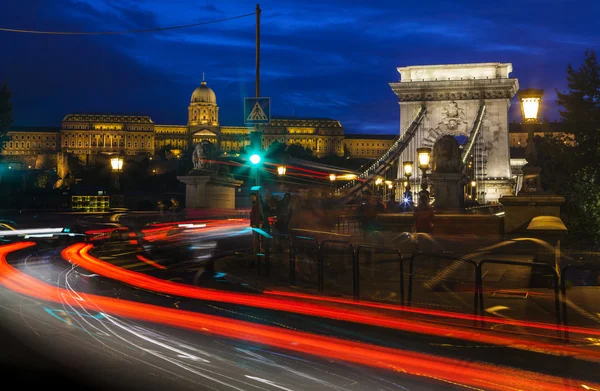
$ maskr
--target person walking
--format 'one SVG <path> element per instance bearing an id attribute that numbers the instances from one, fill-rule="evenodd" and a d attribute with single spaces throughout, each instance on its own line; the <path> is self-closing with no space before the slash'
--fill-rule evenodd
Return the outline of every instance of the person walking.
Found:
<path id="1" fill-rule="evenodd" d="M 250 215 L 250 225 L 253 230 L 253 253 L 260 253 L 262 240 L 261 239 L 262 235 L 254 229 L 262 229 L 264 216 L 262 208 L 262 204 L 257 193 L 251 193 L 250 197 L 252 205 Z"/>
<path id="2" fill-rule="evenodd" d="M 425 233 L 429 234 L 433 233 L 433 224 L 434 212 L 433 208 L 429 204 L 429 196 L 424 192 L 419 193 L 419 202 L 417 206 L 413 209 L 413 214 L 415 222 L 414 229 L 415 233 Z"/>
<path id="3" fill-rule="evenodd" d="M 358 208 L 358 214 L 362 225 L 364 237 L 367 237 L 368 235 L 376 230 L 376 222 L 378 205 L 374 198 L 373 200 L 371 191 L 367 189 L 368 190 L 363 191 L 361 203 Z"/>

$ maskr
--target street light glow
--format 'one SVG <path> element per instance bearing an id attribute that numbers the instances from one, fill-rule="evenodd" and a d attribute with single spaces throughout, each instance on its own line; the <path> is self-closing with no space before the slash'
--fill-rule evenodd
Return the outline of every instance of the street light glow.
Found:
<path id="1" fill-rule="evenodd" d="M 406 161 L 404 162 L 403 163 L 404 174 L 407 178 L 408 177 L 412 176 L 413 168 L 413 162 L 411 161 Z"/>
<path id="2" fill-rule="evenodd" d="M 113 171 L 118 172 L 122 171 L 124 159 L 122 157 L 118 156 L 114 157 L 113 156 L 110 160 L 111 167 Z"/>
<path id="3" fill-rule="evenodd" d="M 261 161 L 261 159 L 260 155 L 256 154 L 252 154 L 249 159 L 252 164 L 254 165 L 258 165 Z"/>
<path id="4" fill-rule="evenodd" d="M 281 165 L 283 166 L 278 166 L 277 169 L 278 175 L 282 176 L 285 175 L 287 170 L 286 166 Z"/>
<path id="5" fill-rule="evenodd" d="M 538 113 L 540 102 L 539 98 L 527 98 L 522 100 L 523 110 L 523 115 L 526 121 L 529 120 L 536 120 L 538 117 Z"/>
<path id="6" fill-rule="evenodd" d="M 336 181 L 337 176 L 336 175 L 332 173 L 332 174 L 329 175 L 330 182 L 331 181 L 333 182 Z"/>
<path id="7" fill-rule="evenodd" d="M 420 168 L 423 169 L 429 168 L 430 157 L 431 153 L 431 148 L 424 147 L 422 148 L 418 148 L 417 150 L 419 165 Z"/>
<path id="8" fill-rule="evenodd" d="M 539 109 L 541 105 L 541 101 L 543 96 L 543 90 L 539 89 L 525 89 L 518 92 L 521 103 L 521 108 L 522 112 L 523 122 L 533 122 L 535 123 L 539 122 Z"/>

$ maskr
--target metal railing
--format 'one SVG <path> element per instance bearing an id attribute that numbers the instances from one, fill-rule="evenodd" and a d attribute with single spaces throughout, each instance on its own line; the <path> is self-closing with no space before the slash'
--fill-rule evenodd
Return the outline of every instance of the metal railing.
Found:
<path id="1" fill-rule="evenodd" d="M 409 262 L 407 302 L 407 306 L 412 306 L 413 290 L 414 264 L 415 258 L 420 257 L 427 257 L 436 260 L 442 259 L 452 261 L 459 264 L 466 264 L 474 267 L 473 268 L 475 279 L 473 282 L 474 289 L 473 296 L 473 314 L 478 316 L 478 309 L 479 287 L 478 281 L 480 281 L 478 274 L 478 266 L 476 262 L 472 260 L 454 257 L 450 255 L 437 254 L 429 253 L 419 252 L 412 255 Z"/>
<path id="2" fill-rule="evenodd" d="M 563 267 L 560 273 L 552 266 L 546 263 L 538 262 L 532 257 L 530 261 L 518 261 L 490 258 L 476 260 L 454 256 L 450 254 L 441 254 L 421 252 L 414 253 L 410 258 L 404 258 L 397 248 L 363 244 L 358 245 L 346 240 L 325 239 L 320 242 L 316 238 L 300 235 L 284 235 L 289 241 L 289 281 L 291 285 L 296 285 L 296 271 L 297 255 L 301 252 L 311 255 L 315 260 L 317 268 L 317 276 L 316 287 L 320 295 L 324 292 L 325 260 L 327 252 L 335 245 L 348 248 L 341 254 L 346 254 L 352 266 L 352 296 L 355 301 L 360 301 L 361 297 L 361 262 L 366 251 L 385 252 L 394 256 L 394 259 L 376 263 L 398 262 L 400 279 L 399 283 L 400 305 L 412 306 L 414 296 L 413 291 L 415 272 L 415 264 L 419 263 L 419 258 L 430 258 L 429 261 L 437 262 L 441 260 L 452 261 L 448 268 L 452 274 L 456 269 L 452 264 L 467 265 L 473 268 L 474 273 L 473 286 L 473 314 L 476 318 L 475 323 L 485 325 L 483 266 L 489 264 L 498 264 L 519 267 L 539 268 L 548 272 L 547 276 L 552 279 L 552 288 L 554 292 L 554 300 L 555 318 L 557 335 L 568 341 L 568 316 L 566 276 L 568 271 L 573 269 L 589 271 L 594 270 L 600 270 L 600 265 L 587 263 L 575 265 L 571 264 Z M 408 274 L 404 270 L 404 263 L 408 259 Z M 443 271 L 437 278 L 446 278 Z M 406 273 L 408 282 L 405 284 Z"/>
<path id="3" fill-rule="evenodd" d="M 582 264 L 569 264 L 562 268 L 560 278 L 560 284 L 562 304 L 562 317 L 564 328 L 564 336 L 567 341 L 569 341 L 568 320 L 567 289 L 566 284 L 567 280 L 566 278 L 568 270 L 600 271 L 600 264 L 591 264 L 587 262 Z"/>
<path id="4" fill-rule="evenodd" d="M 485 314 L 483 300 L 483 291 L 482 270 L 483 264 L 499 264 L 516 266 L 535 267 L 541 268 L 550 271 L 553 281 L 555 308 L 555 314 L 558 336 L 560 337 L 561 314 L 559 302 L 559 278 L 558 274 L 554 268 L 548 264 L 539 262 L 514 261 L 495 259 L 485 259 L 477 262 L 477 275 L 479 295 L 479 309 L 482 320 L 482 325 L 484 321 L 483 318 Z"/>
<path id="5" fill-rule="evenodd" d="M 359 288 L 360 274 L 360 254 L 362 249 L 365 249 L 385 251 L 393 254 L 397 256 L 396 260 L 398 261 L 400 274 L 400 304 L 404 306 L 404 270 L 403 257 L 397 249 L 393 248 L 379 246 L 369 245 L 361 245 L 356 248 L 355 257 L 356 260 L 354 270 L 353 268 L 354 284 L 353 291 L 355 300 L 358 301 L 360 300 L 360 292 Z"/>

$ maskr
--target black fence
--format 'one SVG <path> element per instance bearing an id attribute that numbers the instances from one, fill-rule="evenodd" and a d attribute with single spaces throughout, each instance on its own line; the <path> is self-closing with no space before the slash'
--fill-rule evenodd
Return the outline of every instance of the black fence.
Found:
<path id="1" fill-rule="evenodd" d="M 404 258 L 398 249 L 390 247 L 362 244 L 356 245 L 350 241 L 325 239 L 320 242 L 314 237 L 298 235 L 281 238 L 289 243 L 289 284 L 296 285 L 296 267 L 299 255 L 304 256 L 304 262 L 309 263 L 311 270 L 316 270 L 316 281 L 312 280 L 308 282 L 315 285 L 319 293 L 324 293 L 326 272 L 333 271 L 345 273 L 350 268 L 352 281 L 352 296 L 355 301 L 361 300 L 361 276 L 365 268 L 384 264 L 393 265 L 393 269 L 384 269 L 399 274 L 398 289 L 400 306 L 412 306 L 414 298 L 415 265 L 429 263 L 433 263 L 437 270 L 444 270 L 435 278 L 445 279 L 444 273 L 453 273 L 461 267 L 460 282 L 466 284 L 472 284 L 473 304 L 473 312 L 476 324 L 485 325 L 483 267 L 490 264 L 499 264 L 517 267 L 528 267 L 542 271 L 544 276 L 550 280 L 554 295 L 554 308 L 557 334 L 568 340 L 568 316 L 566 275 L 569 270 L 600 271 L 600 265 L 585 263 L 565 266 L 560 273 L 551 265 L 535 261 L 533 257 L 528 261 L 518 261 L 489 258 L 475 260 L 451 254 L 443 254 L 418 252 Z M 448 267 L 442 268 L 438 265 L 442 262 L 450 263 Z M 377 255 L 385 255 L 385 259 L 377 258 Z M 408 272 L 405 271 L 405 263 L 408 263 Z"/>

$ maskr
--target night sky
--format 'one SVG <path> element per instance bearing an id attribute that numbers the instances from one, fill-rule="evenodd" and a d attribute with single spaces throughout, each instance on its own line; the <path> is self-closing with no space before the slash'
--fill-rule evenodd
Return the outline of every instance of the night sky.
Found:
<path id="1" fill-rule="evenodd" d="M 544 117 L 558 119 L 554 90 L 566 88 L 566 68 L 569 63 L 579 67 L 587 47 L 600 52 L 600 1 L 527 0 L 511 1 L 382 1 L 325 0 L 321 1 L 264 0 L 262 23 L 262 95 L 272 97 L 272 115 L 290 115 L 334 118 L 340 120 L 348 133 L 394 133 L 398 131 L 399 103 L 387 83 L 399 80 L 398 66 L 480 62 L 511 62 L 521 88 L 536 87 L 546 89 Z M 131 35 L 73 36 L 30 35 L 0 32 L 0 82 L 8 82 L 13 94 L 15 125 L 37 125 L 58 126 L 65 114 L 75 112 L 97 112 L 150 115 L 158 124 L 185 124 L 190 96 L 205 71 L 208 84 L 216 92 L 221 125 L 242 125 L 243 97 L 254 95 L 254 15 L 245 18 L 182 30 Z M 0 27 L 61 31 L 99 31 L 141 29 L 214 20 L 253 12 L 256 2 L 220 0 L 1 0 L 0 5 Z M 511 120 L 519 120 L 518 104 L 511 106 Z"/>

